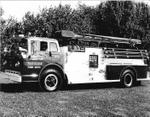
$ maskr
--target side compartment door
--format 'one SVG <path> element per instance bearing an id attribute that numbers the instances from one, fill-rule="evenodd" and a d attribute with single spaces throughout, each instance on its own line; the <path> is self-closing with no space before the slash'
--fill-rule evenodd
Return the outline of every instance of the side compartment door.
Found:
<path id="1" fill-rule="evenodd" d="M 67 73 L 68 80 L 70 84 L 84 83 L 88 82 L 88 69 L 89 71 L 88 64 L 88 54 L 86 54 L 86 49 L 85 51 L 77 49 L 73 49 L 73 50 L 67 52 L 67 62 L 66 62 L 64 67 L 65 71 L 66 75 Z"/>

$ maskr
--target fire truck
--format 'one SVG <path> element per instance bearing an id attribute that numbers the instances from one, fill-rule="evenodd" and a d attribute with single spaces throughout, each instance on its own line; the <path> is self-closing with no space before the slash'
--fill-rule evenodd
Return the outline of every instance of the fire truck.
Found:
<path id="1" fill-rule="evenodd" d="M 55 38 L 33 37 L 24 38 L 22 39 L 26 46 L 20 45 L 19 50 L 20 50 L 22 59 L 18 59 L 18 61 L 13 63 L 15 65 L 9 65 L 10 61 L 13 56 L 8 56 L 5 58 L 11 58 L 5 61 L 6 64 L 4 68 L 4 73 L 5 79 L 7 79 L 13 83 L 32 82 L 37 82 L 40 84 L 41 88 L 47 91 L 55 91 L 60 89 L 67 84 L 74 84 L 97 83 L 102 83 L 115 82 L 119 82 L 124 87 L 131 87 L 140 81 L 145 80 L 150 80 L 148 73 L 148 61 L 149 59 L 147 51 L 143 49 L 139 49 L 140 44 L 141 46 L 141 41 L 137 39 L 131 39 L 115 37 L 106 36 L 90 34 L 80 35 L 74 33 L 70 31 L 58 31 Z M 17 60 L 15 58 L 13 61 Z"/>

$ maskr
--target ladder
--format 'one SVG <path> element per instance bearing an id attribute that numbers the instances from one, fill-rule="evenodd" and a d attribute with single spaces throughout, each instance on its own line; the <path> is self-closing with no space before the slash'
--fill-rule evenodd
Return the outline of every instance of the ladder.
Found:
<path id="1" fill-rule="evenodd" d="M 129 44 L 134 45 L 143 43 L 140 41 L 142 40 L 136 39 L 124 38 L 118 37 L 106 36 L 100 35 L 90 34 L 86 34 L 80 35 L 76 34 L 72 31 L 62 30 L 63 31 L 58 31 L 57 30 L 56 35 L 55 37 L 59 39 L 57 40 L 61 43 L 64 43 L 72 40 L 76 40 L 84 42 L 94 42 L 98 43 L 98 45 L 102 43 L 106 43 L 121 44 L 126 44 L 131 45 Z"/>
<path id="2" fill-rule="evenodd" d="M 104 48 L 103 47 L 104 51 L 105 58 L 113 58 L 128 59 L 148 59 L 148 54 L 146 50 L 142 50 L 132 49 L 128 49 L 114 48 Z"/>
<path id="3" fill-rule="evenodd" d="M 87 34 L 83 36 L 85 39 L 91 38 L 92 39 L 103 42 L 108 43 L 118 43 L 133 44 L 141 44 L 141 40 L 137 39 L 124 38 L 116 37 L 107 36 L 99 35 L 91 34 Z"/>

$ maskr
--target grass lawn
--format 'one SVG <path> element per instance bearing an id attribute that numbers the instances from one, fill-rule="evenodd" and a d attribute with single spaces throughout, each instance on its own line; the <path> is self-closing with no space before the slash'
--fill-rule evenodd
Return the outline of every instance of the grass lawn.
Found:
<path id="1" fill-rule="evenodd" d="M 50 93 L 41 91 L 37 84 L 12 85 L 7 85 L 1 86 L 0 97 L 0 117 L 6 116 L 11 117 L 67 117 L 95 117 L 99 116 L 108 117 L 129 117 L 133 116 L 140 117 L 150 117 L 150 82 L 142 82 L 142 86 L 138 86 L 130 88 L 121 88 L 114 84 L 103 84 L 81 85 L 73 85 L 64 90 Z"/>

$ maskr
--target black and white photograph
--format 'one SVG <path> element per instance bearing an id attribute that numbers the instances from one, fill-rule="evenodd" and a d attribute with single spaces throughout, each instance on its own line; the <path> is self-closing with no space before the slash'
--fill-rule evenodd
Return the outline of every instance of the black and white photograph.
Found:
<path id="1" fill-rule="evenodd" d="M 0 117 L 150 117 L 150 0 L 0 0 Z"/>

